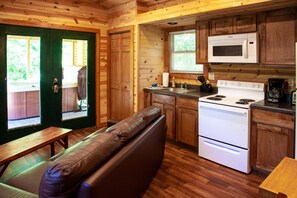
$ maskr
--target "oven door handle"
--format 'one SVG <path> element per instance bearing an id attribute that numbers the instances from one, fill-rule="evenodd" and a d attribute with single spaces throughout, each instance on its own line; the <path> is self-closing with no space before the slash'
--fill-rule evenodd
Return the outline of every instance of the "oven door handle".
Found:
<path id="1" fill-rule="evenodd" d="M 204 141 L 205 144 L 211 147 L 215 147 L 214 148 L 222 150 L 233 154 L 238 154 L 236 155 L 240 154 L 240 152 L 234 149 L 229 148 L 221 145 L 216 144 L 212 142 L 206 141 Z"/>
<path id="2" fill-rule="evenodd" d="M 204 109 L 208 109 L 224 111 L 226 112 L 233 113 L 245 116 L 248 114 L 248 109 L 245 109 L 230 107 L 222 105 L 211 104 L 207 103 L 199 102 L 199 108 Z"/>

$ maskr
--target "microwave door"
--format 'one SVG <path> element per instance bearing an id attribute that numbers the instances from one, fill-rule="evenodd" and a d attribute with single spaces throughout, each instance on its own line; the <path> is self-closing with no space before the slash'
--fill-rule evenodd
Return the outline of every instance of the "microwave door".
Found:
<path id="1" fill-rule="evenodd" d="M 242 40 L 235 40 L 224 42 L 223 41 L 219 42 L 209 42 L 209 61 L 212 62 L 227 62 L 225 63 L 232 62 L 244 62 L 244 59 L 248 59 L 248 48 L 247 43 L 248 43 L 246 39 Z"/>

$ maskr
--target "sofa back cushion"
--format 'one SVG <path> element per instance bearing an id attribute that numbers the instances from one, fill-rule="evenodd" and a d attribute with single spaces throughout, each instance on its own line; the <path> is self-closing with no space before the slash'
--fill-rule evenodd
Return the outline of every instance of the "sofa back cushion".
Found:
<path id="1" fill-rule="evenodd" d="M 78 187 L 82 181 L 104 163 L 119 150 L 122 145 L 117 135 L 112 133 L 100 133 L 94 137 L 87 139 L 80 144 L 69 152 L 66 152 L 61 156 L 54 161 L 46 170 L 43 176 L 40 184 L 39 193 L 39 197 L 64 197 L 62 198 L 71 197 L 75 197 L 74 195 L 76 192 Z"/>
<path id="2" fill-rule="evenodd" d="M 139 117 L 132 116 L 127 118 L 108 128 L 106 131 L 108 133 L 116 134 L 120 139 L 121 142 L 124 143 L 128 141 L 133 137 L 139 132 L 146 127 L 146 123 L 143 118 Z"/>
<path id="3" fill-rule="evenodd" d="M 135 116 L 140 117 L 142 117 L 145 121 L 147 126 L 149 124 L 161 115 L 161 109 L 158 107 L 154 106 L 150 106 L 136 113 Z"/>

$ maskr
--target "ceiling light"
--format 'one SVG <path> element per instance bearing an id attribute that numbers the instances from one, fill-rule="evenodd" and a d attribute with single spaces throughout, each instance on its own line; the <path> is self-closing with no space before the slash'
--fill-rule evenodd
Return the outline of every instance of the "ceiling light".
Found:
<path id="1" fill-rule="evenodd" d="M 171 25 L 177 25 L 179 23 L 175 22 L 169 22 L 166 24 Z"/>

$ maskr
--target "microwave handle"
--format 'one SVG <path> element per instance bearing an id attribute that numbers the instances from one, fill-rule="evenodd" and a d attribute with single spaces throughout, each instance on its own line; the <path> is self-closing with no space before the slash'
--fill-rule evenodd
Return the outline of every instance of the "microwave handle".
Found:
<path id="1" fill-rule="evenodd" d="M 247 44 L 247 40 L 244 40 L 243 45 L 243 55 L 246 60 L 248 57 L 247 50 L 248 52 L 247 46 L 248 48 Z"/>

